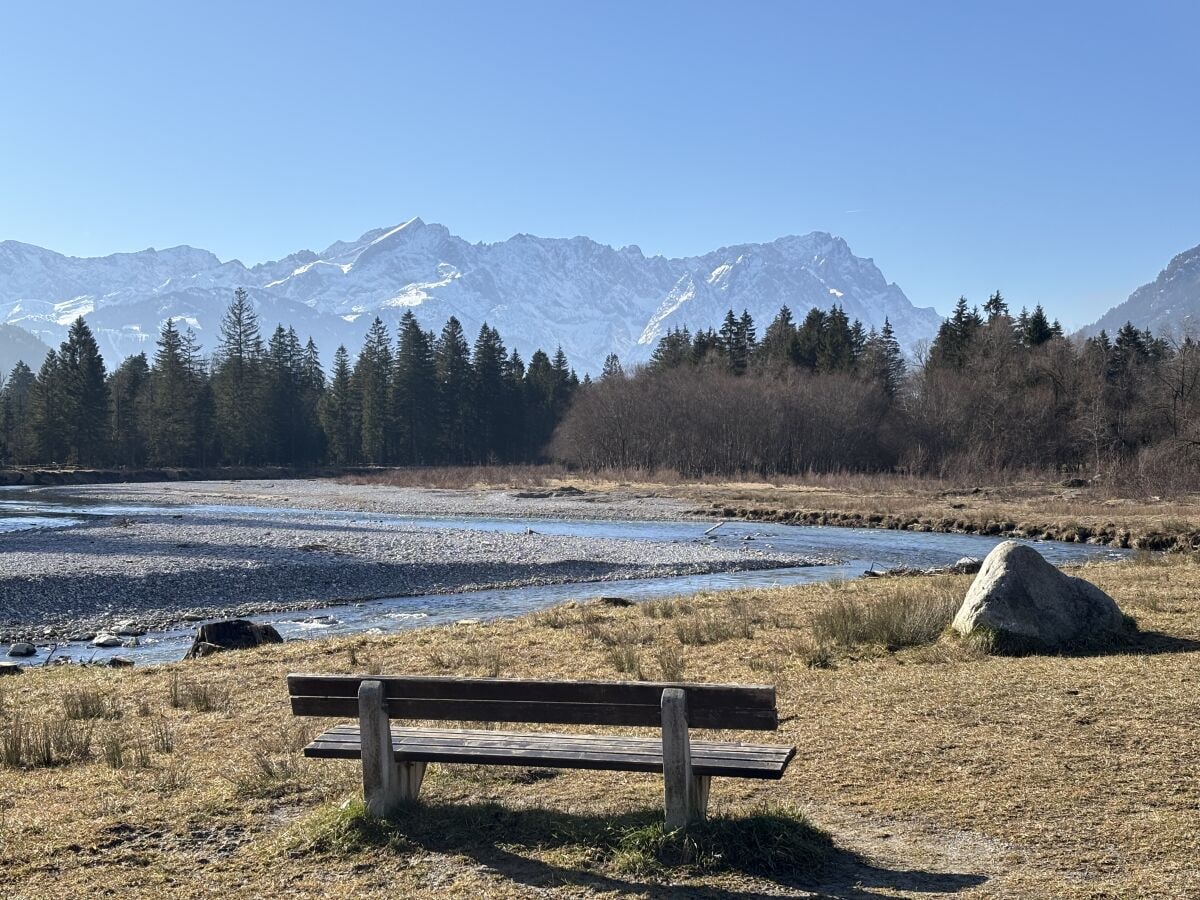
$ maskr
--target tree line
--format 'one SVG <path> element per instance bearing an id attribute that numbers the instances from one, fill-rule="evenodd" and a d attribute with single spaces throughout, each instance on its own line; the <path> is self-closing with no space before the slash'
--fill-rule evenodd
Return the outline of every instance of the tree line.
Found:
<path id="1" fill-rule="evenodd" d="M 672 469 L 688 476 L 747 473 L 771 475 L 845 471 L 914 473 L 941 476 L 969 476 L 1033 470 L 1071 472 L 1118 481 L 1132 479 L 1165 490 L 1200 483 L 1200 346 L 1190 338 L 1170 340 L 1127 324 L 1116 334 L 1071 341 L 1041 307 L 1013 314 L 998 291 L 979 309 L 961 298 L 932 341 L 906 361 L 887 320 L 877 332 L 850 321 L 839 307 L 811 310 L 799 325 L 785 306 L 758 338 L 752 317 L 728 312 L 720 328 L 691 334 L 681 328 L 662 336 L 647 367 L 628 374 L 617 370 L 581 390 L 554 438 L 553 453 L 560 461 L 584 468 Z"/>
<path id="2" fill-rule="evenodd" d="M 410 310 L 400 319 L 395 342 L 381 319 L 374 319 L 356 359 L 339 346 L 327 376 L 313 340 L 302 343 L 294 330 L 279 325 L 266 340 L 247 294 L 239 288 L 222 319 L 215 353 L 206 358 L 190 329 L 181 331 L 172 319 L 163 324 L 152 360 L 142 353 L 128 358 L 109 374 L 93 334 L 82 317 L 74 321 L 62 346 L 48 353 L 38 372 L 19 362 L 0 387 L 0 463 L 17 464 L 117 465 L 122 467 L 252 465 L 416 465 L 530 461 L 538 459 L 580 383 L 560 348 L 552 357 L 539 349 L 526 364 L 517 351 L 507 351 L 499 332 L 485 324 L 471 346 L 456 318 L 450 317 L 439 334 L 423 330 Z"/>

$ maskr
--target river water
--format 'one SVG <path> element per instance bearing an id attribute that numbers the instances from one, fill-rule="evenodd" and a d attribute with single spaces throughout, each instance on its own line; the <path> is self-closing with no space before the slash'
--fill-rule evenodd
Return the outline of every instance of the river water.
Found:
<path id="1" fill-rule="evenodd" d="M 1003 539 L 983 536 L 725 521 L 713 532 L 711 521 L 660 521 L 463 517 L 419 517 L 348 511 L 280 509 L 256 506 L 207 505 L 81 504 L 76 500 L 60 500 L 26 489 L 0 489 L 0 560 L 5 532 L 69 527 L 90 519 L 129 516 L 198 516 L 255 515 L 269 520 L 273 515 L 312 515 L 314 522 L 394 524 L 415 527 L 521 532 L 652 541 L 711 542 L 719 546 L 750 546 L 768 553 L 783 550 L 837 560 L 829 565 L 594 583 L 576 583 L 392 598 L 304 611 L 263 614 L 249 618 L 272 625 L 288 640 L 365 633 L 383 634 L 420 626 L 517 615 L 570 600 L 585 600 L 603 596 L 618 596 L 634 600 L 693 594 L 707 590 L 773 587 L 859 578 L 865 570 L 903 565 L 922 568 L 949 564 L 966 555 L 981 558 Z M 81 643 L 39 649 L 37 656 L 21 661 L 35 666 L 48 656 L 101 660 L 117 654 L 133 657 L 141 664 L 179 660 L 192 641 L 195 625 L 186 629 L 151 633 L 140 638 L 137 648 L 97 649 Z M 1045 558 L 1056 564 L 1123 558 L 1129 551 L 1079 544 L 1040 541 L 1031 542 Z"/>

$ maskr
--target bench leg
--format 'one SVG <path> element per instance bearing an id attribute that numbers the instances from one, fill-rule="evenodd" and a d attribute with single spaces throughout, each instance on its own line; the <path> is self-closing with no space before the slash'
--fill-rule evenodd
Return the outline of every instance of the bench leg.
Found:
<path id="1" fill-rule="evenodd" d="M 404 800 L 402 780 L 393 749 L 383 686 L 379 681 L 368 680 L 360 683 L 358 694 L 360 739 L 364 792 L 364 799 L 369 813 L 380 818 L 390 816 Z"/>
<path id="2" fill-rule="evenodd" d="M 711 776 L 692 776 L 692 787 L 689 806 L 691 821 L 705 821 L 707 814 L 711 780 Z"/>
<path id="3" fill-rule="evenodd" d="M 664 805 L 666 826 L 669 831 L 685 828 L 689 822 L 702 819 L 707 804 L 708 778 L 695 778 L 692 773 L 690 746 L 686 710 L 686 692 L 681 688 L 668 688 L 662 692 L 661 707 L 664 778 Z"/>
<path id="4" fill-rule="evenodd" d="M 397 774 L 399 785 L 399 795 L 403 801 L 411 802 L 417 800 L 427 764 L 423 762 L 402 762 L 397 764 Z"/>

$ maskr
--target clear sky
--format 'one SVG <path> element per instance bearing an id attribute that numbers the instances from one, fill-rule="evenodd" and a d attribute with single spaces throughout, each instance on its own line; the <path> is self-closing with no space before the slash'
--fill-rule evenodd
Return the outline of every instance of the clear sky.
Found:
<path id="1" fill-rule="evenodd" d="M 817 229 L 843 235 L 857 254 L 872 257 L 915 303 L 947 310 L 960 293 L 980 303 L 997 286 L 1017 305 L 1041 302 L 1071 327 L 1092 320 L 1200 239 L 1200 4 L 1144 2 L 593 2 L 138 2 L 0 2 L 0 235 L 80 256 L 187 243 L 251 263 L 334 242 L 419 215 L 471 240 L 498 241 L 521 231 L 548 236 L 586 235 L 613 245 L 636 243 L 646 252 L 681 255 Z"/>

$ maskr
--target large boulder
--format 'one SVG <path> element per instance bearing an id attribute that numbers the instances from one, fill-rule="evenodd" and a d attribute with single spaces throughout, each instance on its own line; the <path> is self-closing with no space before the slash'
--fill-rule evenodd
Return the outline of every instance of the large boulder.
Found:
<path id="1" fill-rule="evenodd" d="M 36 649 L 32 643 L 19 641 L 12 644 L 8 651 L 8 656 L 13 657 L 27 657 L 35 655 Z"/>
<path id="2" fill-rule="evenodd" d="M 1032 547 L 1012 540 L 997 546 L 986 558 L 952 624 L 953 630 L 965 638 L 981 641 L 998 652 L 1039 652 L 1074 649 L 1094 649 L 1112 645 L 1128 637 L 1136 627 L 1107 594 L 1087 581 L 1064 574 L 1048 562 Z"/>
<path id="3" fill-rule="evenodd" d="M 252 648 L 265 644 L 275 644 L 284 642 L 274 626 L 238 619 L 208 623 L 198 627 L 193 645 L 185 658 L 198 658 L 217 652 Z"/>

